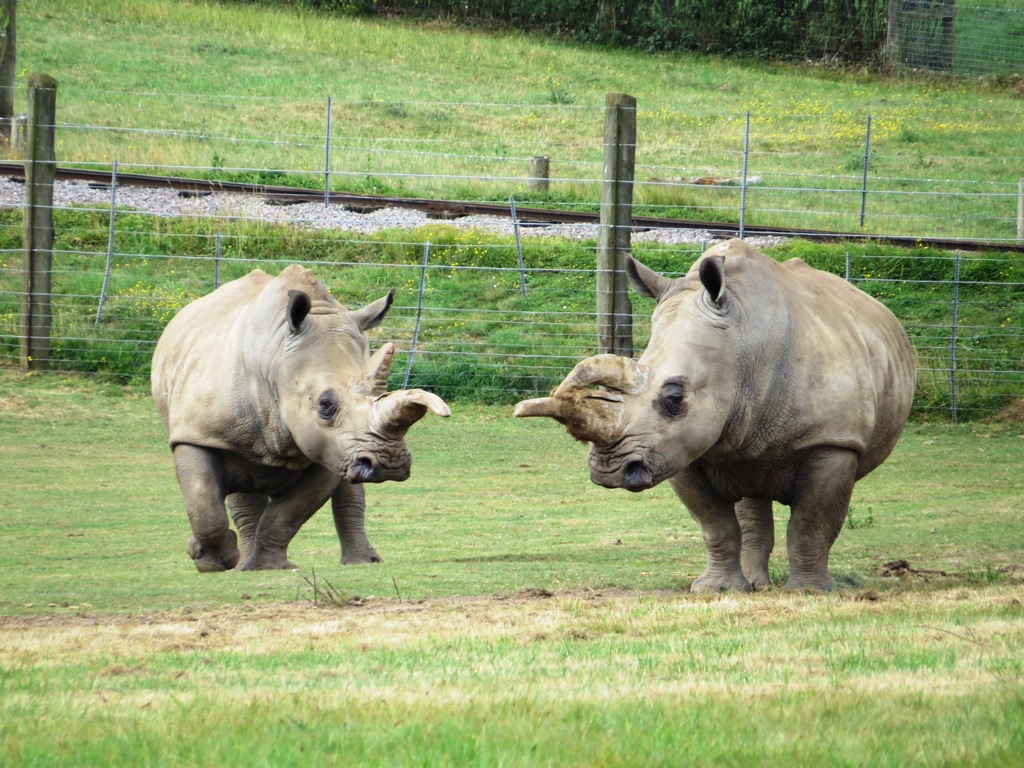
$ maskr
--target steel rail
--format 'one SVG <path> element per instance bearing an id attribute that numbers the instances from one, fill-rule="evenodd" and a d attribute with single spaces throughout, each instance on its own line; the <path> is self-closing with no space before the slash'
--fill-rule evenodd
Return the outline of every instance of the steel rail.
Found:
<path id="1" fill-rule="evenodd" d="M 118 186 L 162 187 L 193 194 L 230 193 L 261 196 L 283 204 L 314 202 L 324 203 L 324 190 L 318 189 L 158 175 L 117 172 Z M 744 236 L 799 237 L 819 242 L 869 241 L 909 247 L 929 246 L 945 250 L 992 251 L 1024 253 L 1024 244 L 1005 242 L 861 233 L 751 225 L 744 225 Z M 404 208 L 422 211 L 437 218 L 456 218 L 472 215 L 511 216 L 510 206 L 506 204 L 358 194 L 331 190 L 329 202 L 334 205 L 342 205 L 354 210 L 371 210 L 388 207 Z M 633 216 L 633 230 L 638 232 L 653 229 L 699 229 L 718 236 L 738 236 L 740 227 L 738 223 L 641 216 Z M 528 225 L 561 224 L 598 224 L 598 213 L 517 206 L 516 211 L 519 222 Z M 67 181 L 83 181 L 108 185 L 112 183 L 112 171 L 58 167 L 54 178 Z M 22 163 L 0 162 L 0 174 L 24 178 L 24 167 Z"/>

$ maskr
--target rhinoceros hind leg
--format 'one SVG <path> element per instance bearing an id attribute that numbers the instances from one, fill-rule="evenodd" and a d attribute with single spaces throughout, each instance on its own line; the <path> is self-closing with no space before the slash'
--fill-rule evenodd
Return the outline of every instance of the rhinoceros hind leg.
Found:
<path id="1" fill-rule="evenodd" d="M 783 588 L 794 590 L 830 591 L 835 587 L 828 571 L 828 561 L 830 550 L 845 521 L 856 476 L 857 456 L 853 451 L 837 448 L 822 448 L 815 451 L 804 464 L 798 477 L 787 533 L 787 551 L 791 575 Z"/>
<path id="2" fill-rule="evenodd" d="M 753 588 L 771 587 L 772 583 L 768 571 L 769 558 L 774 546 L 774 521 L 771 500 L 744 498 L 735 504 L 735 510 L 742 534 L 741 557 L 741 565 L 743 573 Z"/>
<path id="3" fill-rule="evenodd" d="M 239 568 L 245 570 L 297 569 L 288 559 L 287 550 L 290 542 L 301 527 L 328 499 L 338 483 L 338 476 L 326 469 L 317 465 L 310 465 L 289 492 L 279 496 L 271 497 L 259 520 L 251 548 Z"/>
<path id="4" fill-rule="evenodd" d="M 261 518 L 267 507 L 269 499 L 267 495 L 262 493 L 244 493 L 236 492 L 227 496 L 227 504 L 241 540 L 241 548 L 245 555 L 253 551 L 257 528 Z"/>

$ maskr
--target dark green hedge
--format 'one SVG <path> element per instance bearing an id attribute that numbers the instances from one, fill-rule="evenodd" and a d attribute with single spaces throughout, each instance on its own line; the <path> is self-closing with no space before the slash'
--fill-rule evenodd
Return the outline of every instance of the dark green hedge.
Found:
<path id="1" fill-rule="evenodd" d="M 276 0 L 276 4 L 286 4 L 330 12 L 423 19 L 444 19 L 460 24 L 495 26 L 547 33 L 578 41 L 628 46 L 650 51 L 695 50 L 711 53 L 868 63 L 877 60 L 885 41 L 888 0 Z"/>

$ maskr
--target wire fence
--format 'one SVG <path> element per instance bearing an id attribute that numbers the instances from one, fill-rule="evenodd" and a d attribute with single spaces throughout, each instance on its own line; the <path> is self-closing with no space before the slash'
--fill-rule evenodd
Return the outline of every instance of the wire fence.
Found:
<path id="1" fill-rule="evenodd" d="M 276 274 L 283 262 L 249 254 L 253 251 L 288 252 L 288 261 L 307 264 L 348 307 L 364 305 L 395 286 L 397 299 L 384 326 L 372 332 L 375 343 L 390 339 L 400 346 L 391 384 L 427 388 L 457 399 L 504 403 L 549 391 L 581 359 L 597 352 L 596 273 L 595 269 L 534 265 L 564 260 L 567 246 L 556 239 L 533 236 L 522 239 L 524 267 L 519 268 L 514 243 L 452 222 L 422 234 L 439 240 L 390 239 L 385 253 L 376 239 L 341 233 L 321 236 L 317 244 L 325 253 L 309 260 L 300 257 L 303 241 L 286 232 L 266 232 L 259 236 L 231 234 L 232 221 L 216 219 L 201 236 L 171 232 L 149 236 L 146 252 L 124 249 L 134 232 L 159 232 L 163 224 L 122 211 L 112 251 L 103 246 L 108 233 L 99 225 L 65 233 L 65 242 L 79 242 L 80 247 L 55 250 L 53 276 L 53 369 L 110 372 L 131 377 L 145 377 L 159 332 L 180 307 L 223 282 L 259 267 Z M 953 255 L 921 257 L 849 256 L 831 269 L 889 305 L 899 316 L 913 304 L 915 320 L 904 322 L 917 350 L 920 365 L 917 414 L 957 418 L 993 417 L 1024 396 L 1024 281 L 1001 278 L 1020 266 L 1016 259 Z M 17 365 L 21 292 L 16 250 L 0 252 L 0 356 L 4 365 Z M 677 265 L 669 274 L 682 274 L 701 253 L 703 244 L 667 244 L 635 243 L 633 253 L 647 263 Z M 634 295 L 634 339 L 637 350 L 647 344 L 653 303 Z M 332 259 L 330 253 L 363 252 L 363 246 L 377 252 L 376 261 Z M 592 247 L 584 242 L 572 260 L 584 261 Z M 902 271 L 914 272 L 914 278 L 892 277 Z"/>
<path id="2" fill-rule="evenodd" d="M 1015 0 L 890 0 L 889 13 L 888 44 L 890 60 L 898 65 L 966 76 L 1005 75 L 1024 75 L 1024 12 Z"/>
<path id="3" fill-rule="evenodd" d="M 639 106 L 634 205 L 637 214 L 813 231 L 821 230 L 930 239 L 963 239 L 1016 244 L 1024 241 L 1019 147 L 1024 144 L 1020 110 L 1006 115 L 975 107 L 955 109 L 925 89 L 909 103 L 856 114 L 830 108 L 824 94 L 784 105 L 766 95 L 755 97 L 745 114 L 690 114 Z M 510 197 L 569 210 L 596 210 L 602 176 L 601 107 L 559 103 L 537 105 L 350 101 L 328 98 L 318 103 L 164 94 L 102 92 L 96 98 L 125 100 L 101 109 L 117 112 L 116 125 L 72 119 L 57 124 L 59 160 L 65 166 L 109 170 L 116 161 L 124 172 L 143 172 L 292 185 L 367 193 L 504 202 Z M 168 125 L 144 127 L 130 122 L 143 114 L 167 120 Z M 956 136 L 984 134 L 977 147 L 960 148 Z M 547 158 L 547 176 L 535 179 L 533 158 Z M 93 112 L 94 106 L 76 105 L 75 110 Z M 553 84 L 551 101 L 562 98 Z"/>
<path id="4" fill-rule="evenodd" d="M 164 101 L 181 127 L 132 128 L 127 107 L 115 126 L 72 120 L 56 124 L 59 165 L 127 171 L 297 184 L 323 189 L 325 201 L 294 206 L 228 196 L 191 197 L 72 185 L 54 203 L 60 229 L 53 259 L 53 368 L 145 376 L 156 339 L 169 318 L 186 302 L 258 266 L 277 273 L 283 260 L 310 265 L 346 306 L 359 306 L 396 287 L 395 307 L 375 338 L 395 341 L 400 348 L 393 384 L 425 387 L 455 397 L 503 403 L 547 391 L 580 359 L 597 352 L 593 227 L 543 227 L 525 219 L 514 233 L 507 225 L 471 217 L 440 220 L 386 209 L 344 210 L 329 199 L 338 190 L 542 205 L 568 210 L 597 210 L 602 169 L 601 116 L 595 108 L 569 104 L 529 105 L 346 102 L 334 99 L 306 106 L 307 117 L 270 135 L 227 130 L 253 124 L 282 106 L 257 99 L 202 100 L 204 128 L 195 127 L 195 96 L 145 94 Z M 635 213 L 737 222 L 753 231 L 761 224 L 929 239 L 949 237 L 1018 246 L 1019 161 L 1000 152 L 927 157 L 932 176 L 907 176 L 904 150 L 915 150 L 906 116 L 892 112 L 822 117 L 811 102 L 802 111 L 690 116 L 639 109 Z M 846 261 L 819 263 L 887 303 L 906 325 L 920 357 L 918 414 L 960 418 L 996 415 L 1024 396 L 1024 278 L 1019 256 L 917 251 L 898 257 L 857 252 Z M 0 244 L 0 363 L 17 364 L 22 285 L 17 185 L 0 182 Z M 683 274 L 713 236 L 634 231 L 633 255 L 666 273 Z M 634 296 L 634 347 L 642 350 L 650 333 L 651 301 Z M 511 122 L 536 125 L 536 141 L 501 140 Z M 916 129 L 956 126 L 957 115 L 935 115 Z M 531 177 L 532 157 L 550 158 L 548 178 Z"/>

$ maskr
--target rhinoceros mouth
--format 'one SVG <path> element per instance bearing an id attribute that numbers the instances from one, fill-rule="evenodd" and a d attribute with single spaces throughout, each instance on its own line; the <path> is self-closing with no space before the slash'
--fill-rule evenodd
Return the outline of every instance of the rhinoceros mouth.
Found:
<path id="1" fill-rule="evenodd" d="M 383 462 L 370 455 L 365 454 L 358 456 L 347 465 L 341 473 L 348 481 L 355 484 L 368 483 L 378 483 L 388 481 L 404 481 L 410 476 L 411 468 L 411 458 L 407 455 L 394 462 Z"/>
<path id="2" fill-rule="evenodd" d="M 628 463 L 623 472 L 623 487 L 632 492 L 639 492 L 650 488 L 654 486 L 654 473 L 645 461 L 635 460 Z"/>
<path id="3" fill-rule="evenodd" d="M 657 480 L 653 467 L 642 458 L 633 456 L 611 462 L 591 460 L 591 479 L 595 484 L 608 488 L 623 488 L 632 492 L 639 492 L 650 488 L 657 484 Z"/>
<path id="4" fill-rule="evenodd" d="M 408 480 L 413 468 L 413 458 L 408 451 L 402 451 L 392 455 L 383 455 L 372 452 L 360 452 L 352 457 L 350 461 L 341 468 L 340 475 L 350 482 L 358 483 L 363 482 L 385 482 L 389 480 L 401 481 Z"/>

